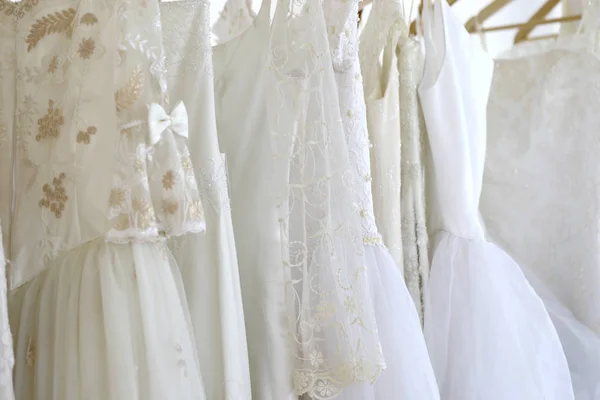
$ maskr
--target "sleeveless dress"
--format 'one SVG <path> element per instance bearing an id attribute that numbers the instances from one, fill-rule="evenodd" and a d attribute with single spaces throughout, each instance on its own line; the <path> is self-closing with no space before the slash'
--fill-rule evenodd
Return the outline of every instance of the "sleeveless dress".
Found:
<path id="1" fill-rule="evenodd" d="M 600 84 L 600 68 L 597 35 L 600 1 L 590 2 L 582 20 L 582 32 L 570 38 L 561 39 L 546 51 L 521 58 L 497 61 L 488 110 L 489 142 L 481 203 L 481 211 L 492 238 L 500 243 L 520 262 L 530 281 L 543 300 L 557 329 L 570 367 L 576 399 L 600 399 L 600 312 L 598 305 L 600 298 L 599 234 L 600 192 L 596 183 L 600 178 L 600 169 L 596 156 L 600 151 L 596 128 L 599 122 L 597 89 Z"/>
<path id="2" fill-rule="evenodd" d="M 212 66 L 212 49 L 210 43 L 210 2 L 205 0 L 182 0 L 174 2 L 161 2 L 160 6 L 169 93 L 170 98 L 184 101 L 189 113 L 190 135 L 188 142 L 191 161 L 205 208 L 207 232 L 171 238 L 169 245 L 181 270 L 195 335 L 206 392 L 207 399 L 240 400 L 251 399 L 247 345 L 237 259 L 229 203 L 225 158 L 220 154 L 216 128 Z"/>
<path id="3" fill-rule="evenodd" d="M 353 208 L 353 174 L 348 159 L 325 23 L 319 0 L 311 0 L 304 2 L 280 0 L 270 24 L 270 1 L 264 1 L 260 12 L 249 29 L 232 40 L 213 48 L 214 58 L 217 123 L 220 144 L 227 157 L 235 238 L 238 256 L 248 338 L 253 398 L 264 400 L 284 400 L 305 394 L 314 399 L 332 399 L 353 383 L 375 381 L 384 366 L 367 277 L 359 218 Z"/>
<path id="4" fill-rule="evenodd" d="M 384 242 L 403 272 L 405 281 L 422 321 L 423 317 L 423 293 L 428 281 L 429 269 L 428 238 L 425 213 L 424 172 L 422 153 L 424 135 L 417 92 L 423 69 L 423 57 L 420 44 L 417 40 L 408 36 L 408 28 L 402 16 L 402 6 L 399 2 L 374 0 L 370 16 L 365 25 L 360 46 L 361 64 L 365 77 L 364 88 L 367 95 L 367 112 L 370 138 L 372 143 L 371 158 L 376 223 L 382 234 Z M 377 62 L 383 52 L 383 63 Z"/>
<path id="5" fill-rule="evenodd" d="M 201 232 L 206 228 L 194 173 L 186 167 L 188 127 L 185 106 L 181 103 L 168 107 L 158 0 L 77 0 L 24 0 L 16 4 L 1 0 L 0 25 L 16 27 L 10 39 L 15 50 L 17 88 L 13 152 L 1 153 L 13 160 L 14 198 L 11 207 L 11 289 L 9 300 L 11 327 L 15 341 L 15 394 L 18 399 L 71 400 L 92 399 L 206 399 L 189 314 L 178 268 L 166 245 L 165 237 Z"/>
<path id="6" fill-rule="evenodd" d="M 418 88 L 428 132 L 432 166 L 432 226 L 437 228 L 434 242 L 430 281 L 426 297 L 425 334 L 442 397 L 449 400 L 510 399 L 573 399 L 573 390 L 565 356 L 556 331 L 541 300 L 528 283 L 518 265 L 501 249 L 485 240 L 483 224 L 477 215 L 483 175 L 486 140 L 486 107 L 492 75 L 493 64 L 475 40 L 471 38 L 445 1 L 437 0 L 432 14 L 428 7 L 424 8 L 426 59 L 424 79 Z"/>
<path id="7" fill-rule="evenodd" d="M 329 38 L 342 118 L 351 165 L 355 170 L 357 181 L 355 193 L 355 212 L 361 219 L 367 269 L 383 352 L 387 367 L 374 384 L 360 384 L 345 390 L 339 398 L 344 399 L 368 400 L 398 398 L 421 400 L 440 398 L 415 306 L 410 296 L 398 267 L 385 247 L 375 224 L 371 186 L 370 155 L 366 116 L 366 112 L 358 52 L 358 1 L 324 0 L 323 4 L 326 21 L 328 25 Z"/>

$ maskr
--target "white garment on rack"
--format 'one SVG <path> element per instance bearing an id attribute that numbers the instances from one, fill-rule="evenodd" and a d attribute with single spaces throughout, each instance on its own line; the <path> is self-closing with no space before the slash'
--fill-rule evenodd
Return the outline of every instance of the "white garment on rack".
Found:
<path id="1" fill-rule="evenodd" d="M 439 393 L 429 358 L 416 308 L 397 265 L 384 245 L 376 226 L 373 211 L 373 196 L 371 188 L 371 173 L 366 111 L 358 51 L 358 1 L 324 0 L 323 4 L 329 35 L 329 42 L 338 90 L 339 102 L 350 162 L 356 175 L 355 203 L 355 214 L 362 219 L 362 231 L 367 270 L 376 315 L 379 334 L 387 367 L 374 384 L 364 383 L 345 389 L 340 398 L 346 400 L 385 400 L 394 398 L 420 400 L 439 399 Z"/>
<path id="2" fill-rule="evenodd" d="M 332 399 L 350 384 L 375 380 L 384 366 L 365 267 L 360 220 L 353 208 L 353 174 L 348 159 L 325 23 L 319 0 L 297 1 L 279 0 L 272 23 L 269 17 L 270 1 L 264 1 L 260 13 L 248 30 L 230 41 L 214 48 L 216 106 L 219 140 L 228 162 L 232 212 L 239 263 L 249 348 L 253 397 L 262 400 L 282 400 L 306 394 L 315 399 Z"/>
<path id="3" fill-rule="evenodd" d="M 166 245 L 165 236 L 198 233 L 205 229 L 202 206 L 192 168 L 186 168 L 188 126 L 184 104 L 169 107 L 165 100 L 164 57 L 158 0 L 62 0 L 9 2 L 0 0 L 0 26 L 14 29 L 11 35 L 0 37 L 15 49 L 16 83 L 14 125 L 14 148 L 2 153 L 13 161 L 14 187 L 1 187 L 15 195 L 10 233 L 12 289 L 9 296 L 9 314 L 15 346 L 14 389 L 18 400 L 123 400 L 206 399 L 180 273 Z"/>
<path id="4" fill-rule="evenodd" d="M 517 399 L 538 400 L 547 399 L 564 400 L 573 399 L 573 390 L 566 359 L 555 328 L 541 300 L 528 283 L 517 263 L 501 249 L 485 240 L 483 225 L 478 216 L 486 147 L 486 108 L 492 76 L 493 64 L 477 42 L 466 31 L 445 1 L 436 0 L 433 12 L 424 7 L 426 57 L 425 72 L 419 91 L 428 132 L 432 167 L 432 194 L 431 220 L 435 233 L 430 281 L 427 292 L 425 320 L 425 335 L 443 400 L 500 400 Z"/>
<path id="5" fill-rule="evenodd" d="M 189 113 L 190 135 L 188 140 L 191 161 L 205 208 L 207 233 L 181 236 L 171 239 L 169 244 L 180 268 L 188 300 L 207 398 L 212 399 L 249 400 L 251 396 L 248 355 L 238 267 L 228 194 L 225 157 L 220 154 L 216 128 L 212 66 L 212 50 L 210 42 L 210 2 L 205 0 L 180 0 L 175 2 L 161 2 L 160 9 L 170 98 L 184 101 Z"/>
<path id="6" fill-rule="evenodd" d="M 423 317 L 423 290 L 427 285 L 429 270 L 428 237 L 425 217 L 424 170 L 422 159 L 423 129 L 418 100 L 417 87 L 422 75 L 423 59 L 420 43 L 409 36 L 408 27 L 403 18 L 401 2 L 387 1 L 374 1 L 372 19 L 367 21 L 361 41 L 361 65 L 365 72 L 365 90 L 367 94 L 367 106 L 370 138 L 372 142 L 373 189 L 376 221 L 386 244 L 402 271 L 408 288 L 421 318 Z M 380 55 L 383 51 L 383 63 L 379 64 Z"/>
<path id="7" fill-rule="evenodd" d="M 593 49 L 596 38 L 600 1 L 586 10 L 582 21 L 584 33 L 561 39 L 545 51 L 521 58 L 497 61 L 487 114 L 489 139 L 483 189 L 480 208 L 491 237 L 503 245 L 521 264 L 533 286 L 543 299 L 557 329 L 570 367 L 576 399 L 600 399 L 600 267 L 599 221 L 600 209 L 600 166 L 597 159 L 600 149 L 597 127 L 600 123 L 598 89 L 600 85 L 600 59 Z"/>

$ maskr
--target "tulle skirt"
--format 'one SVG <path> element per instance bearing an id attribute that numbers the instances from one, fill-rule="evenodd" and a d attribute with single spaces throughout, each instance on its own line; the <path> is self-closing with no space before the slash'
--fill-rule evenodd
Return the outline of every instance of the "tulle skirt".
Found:
<path id="1" fill-rule="evenodd" d="M 395 262 L 386 248 L 382 246 L 365 246 L 365 255 L 371 291 L 382 348 L 387 367 L 374 384 L 356 384 L 344 390 L 339 400 L 426 400 L 439 399 L 440 396 L 415 305 Z"/>
<path id="2" fill-rule="evenodd" d="M 529 282 L 543 301 L 545 306 L 556 329 L 565 353 L 568 362 L 576 400 L 600 400 L 600 337 L 577 319 L 569 309 L 562 304 L 549 288 L 544 285 L 533 272 L 523 268 L 523 271 Z"/>
<path id="3" fill-rule="evenodd" d="M 13 291 L 9 297 L 10 316 L 16 351 L 15 384 L 16 398 L 23 400 L 189 400 L 206 399 L 182 285 L 178 270 L 165 243 L 112 244 L 97 240 L 86 244 L 55 259 L 51 266 L 27 283 Z"/>
<path id="4" fill-rule="evenodd" d="M 203 378 L 208 399 L 250 400 L 252 398 L 246 334 L 237 260 L 231 229 L 224 228 L 216 223 L 211 226 L 210 232 L 185 235 L 170 239 L 169 246 L 180 268 L 186 291 L 186 295 L 192 320 Z"/>
<path id="5" fill-rule="evenodd" d="M 566 358 L 555 328 L 541 300 L 526 280 L 519 266 L 504 252 L 496 246 L 483 240 L 473 240 L 457 237 L 447 233 L 440 233 L 435 248 L 425 306 L 425 336 L 443 400 L 573 400 L 573 391 Z"/>

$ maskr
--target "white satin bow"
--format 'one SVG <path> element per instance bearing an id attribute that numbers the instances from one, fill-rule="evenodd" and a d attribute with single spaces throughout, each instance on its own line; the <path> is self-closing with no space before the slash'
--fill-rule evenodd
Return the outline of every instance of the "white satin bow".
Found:
<path id="1" fill-rule="evenodd" d="M 154 145 L 159 142 L 164 131 L 170 128 L 173 133 L 188 139 L 188 116 L 186 108 L 183 102 L 179 102 L 173 109 L 169 116 L 163 107 L 156 103 L 152 103 L 149 108 L 148 120 L 150 139 L 150 144 Z"/>

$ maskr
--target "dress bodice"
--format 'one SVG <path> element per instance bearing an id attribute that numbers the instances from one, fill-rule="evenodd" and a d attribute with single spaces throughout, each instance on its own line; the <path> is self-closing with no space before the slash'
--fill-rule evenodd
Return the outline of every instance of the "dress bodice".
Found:
<path id="1" fill-rule="evenodd" d="M 58 254 L 100 237 L 117 242 L 159 240 L 162 233 L 167 235 L 204 230 L 203 212 L 192 170 L 187 167 L 187 117 L 183 106 L 177 107 L 174 114 L 167 102 L 158 2 L 109 0 L 105 1 L 81 0 L 75 3 L 62 0 L 9 2 L 2 0 L 5 11 L 1 16 L 3 26 L 16 24 L 14 39 L 16 74 L 16 103 L 14 145 L 8 154 L 12 161 L 13 183 L 14 197 L 11 205 L 12 221 L 11 231 L 12 285 L 17 287 L 43 269 Z"/>
<path id="2" fill-rule="evenodd" d="M 424 77 L 419 88 L 419 92 L 428 133 L 433 167 L 434 190 L 432 194 L 438 214 L 432 216 L 432 230 L 445 230 L 456 235 L 471 238 L 483 238 L 483 228 L 477 215 L 482 182 L 486 144 L 486 107 L 494 64 L 481 47 L 467 32 L 462 24 L 452 12 L 449 5 L 442 1 L 436 1 L 434 9 L 425 8 L 424 15 L 425 25 L 424 34 L 426 53 Z"/>

